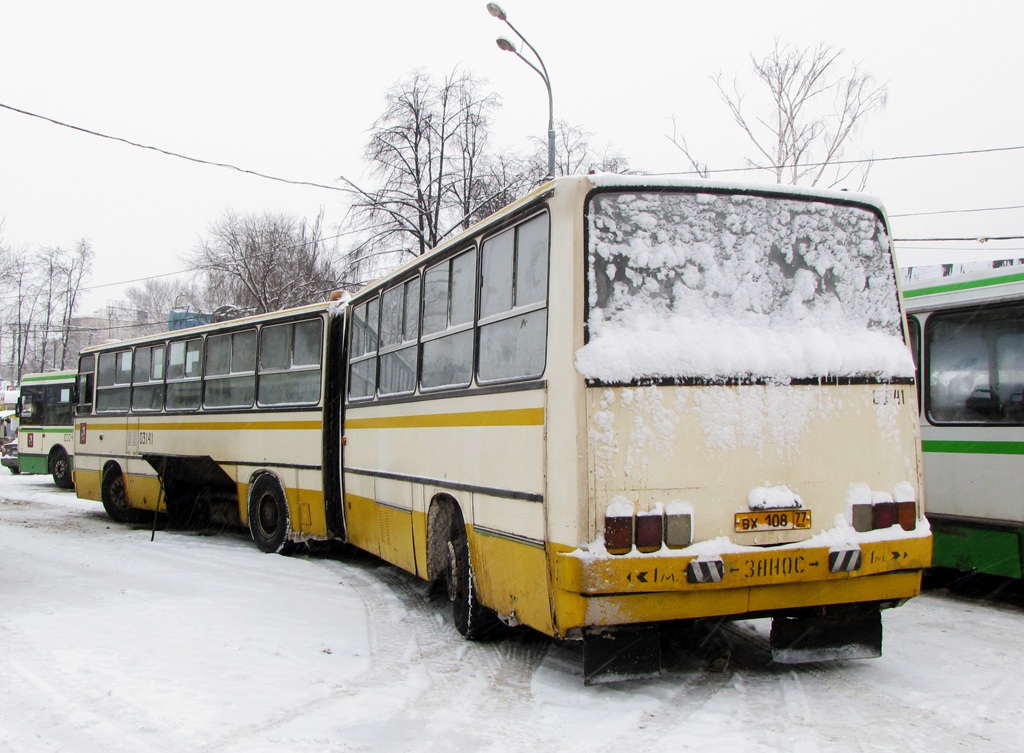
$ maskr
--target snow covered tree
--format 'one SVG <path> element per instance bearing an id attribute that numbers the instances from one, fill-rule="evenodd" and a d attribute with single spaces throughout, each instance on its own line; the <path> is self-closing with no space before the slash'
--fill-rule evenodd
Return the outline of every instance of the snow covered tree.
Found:
<path id="1" fill-rule="evenodd" d="M 865 117 L 886 106 L 887 84 L 876 85 L 874 78 L 855 64 L 844 73 L 839 62 L 844 52 L 824 43 L 804 50 L 775 41 L 774 49 L 761 60 L 751 55 L 754 78 L 763 97 L 759 105 L 749 109 L 737 76 L 727 88 L 721 73 L 711 77 L 735 121 L 759 155 L 746 161 L 751 168 L 770 172 L 778 183 L 835 186 L 849 179 L 859 167 L 841 164 L 845 149 Z M 708 164 L 697 159 L 684 138 L 674 132 L 670 138 L 683 153 L 697 172 L 706 177 Z M 859 187 L 863 188 L 868 170 L 862 168 Z"/>

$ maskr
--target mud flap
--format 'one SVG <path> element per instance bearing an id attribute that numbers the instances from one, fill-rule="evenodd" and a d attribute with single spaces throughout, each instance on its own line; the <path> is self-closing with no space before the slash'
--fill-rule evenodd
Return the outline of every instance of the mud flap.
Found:
<path id="1" fill-rule="evenodd" d="M 880 610 L 877 604 L 862 605 L 842 605 L 825 607 L 820 611 L 806 615 L 773 617 L 770 637 L 772 658 L 777 663 L 789 664 L 880 657 L 882 644 L 882 627 Z"/>
<path id="2" fill-rule="evenodd" d="M 583 660 L 585 686 L 627 680 L 656 678 L 660 673 L 661 657 L 661 638 L 659 629 L 656 625 L 590 628 L 584 632 Z"/>

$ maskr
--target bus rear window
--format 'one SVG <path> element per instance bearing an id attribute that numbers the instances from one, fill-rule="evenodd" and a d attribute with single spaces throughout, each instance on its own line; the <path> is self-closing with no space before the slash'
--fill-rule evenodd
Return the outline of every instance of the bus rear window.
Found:
<path id="1" fill-rule="evenodd" d="M 864 206 L 743 194 L 662 192 L 609 192 L 593 195 L 588 210 L 588 271 L 587 345 L 577 353 L 576 366 L 589 379 L 607 383 L 628 383 L 639 379 L 760 380 L 787 382 L 796 379 L 848 377 L 910 377 L 914 368 L 903 340 L 897 290 L 887 234 L 881 218 Z"/>

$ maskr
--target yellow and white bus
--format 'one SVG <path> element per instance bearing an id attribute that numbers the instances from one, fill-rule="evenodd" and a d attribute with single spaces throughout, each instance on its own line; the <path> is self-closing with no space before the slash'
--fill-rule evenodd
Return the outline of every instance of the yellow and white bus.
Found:
<path id="1" fill-rule="evenodd" d="M 340 384 L 327 379 L 331 357 L 339 360 L 342 319 L 331 314 L 339 306 L 327 303 L 84 349 L 80 357 L 75 428 L 76 463 L 75 482 L 79 497 L 101 501 L 111 518 L 122 523 L 159 510 L 181 517 L 248 525 L 258 546 L 265 551 L 283 551 L 293 542 L 342 536 L 341 520 L 329 519 L 332 509 L 340 517 L 340 502 L 330 505 L 330 493 L 339 494 L 338 449 Z"/>
<path id="2" fill-rule="evenodd" d="M 74 457 L 72 435 L 73 430 L 72 399 L 76 377 L 76 371 L 60 371 L 23 375 L 18 406 L 19 469 L 21 473 L 38 474 L 51 474 L 54 482 L 58 487 L 70 489 L 73 485 Z"/>
<path id="3" fill-rule="evenodd" d="M 323 426 L 274 432 L 271 423 L 308 420 L 250 398 L 243 409 L 208 405 L 205 396 L 225 374 L 209 369 L 211 339 L 243 334 L 261 342 L 246 373 L 261 390 L 262 335 L 272 324 L 262 319 L 214 325 L 161 341 L 161 359 L 195 339 L 194 394 L 188 410 L 141 413 L 133 406 L 130 352 L 156 347 L 148 341 L 96 349 L 95 401 L 80 418 L 80 490 L 99 498 L 124 476 L 130 508 L 143 484 L 152 510 L 159 492 L 153 469 L 161 469 L 170 503 L 220 474 L 229 479 L 218 486 L 266 551 L 279 542 L 252 523 L 267 496 L 260 478 L 276 478 L 283 542 L 324 536 L 343 539 L 427 580 L 445 582 L 459 632 L 471 639 L 490 637 L 504 624 L 525 624 L 548 635 L 583 641 L 585 679 L 645 676 L 658 670 L 660 626 L 680 620 L 772 617 L 773 654 L 779 662 L 874 656 L 881 648 L 881 610 L 918 593 L 932 541 L 923 511 L 914 373 L 883 209 L 860 194 L 606 175 L 556 179 L 354 296 L 343 313 L 280 314 L 323 318 L 319 396 L 307 419 Z M 275 436 L 267 446 L 246 439 L 250 423 Z M 308 481 L 286 481 L 277 467 L 308 470 Z M 164 384 L 169 402 L 173 383 L 169 364 Z M 101 406 L 101 393 L 124 391 Z"/>

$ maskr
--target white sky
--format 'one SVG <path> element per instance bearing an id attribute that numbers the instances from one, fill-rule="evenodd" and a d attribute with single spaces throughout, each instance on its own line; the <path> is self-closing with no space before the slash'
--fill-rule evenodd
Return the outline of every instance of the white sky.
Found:
<path id="1" fill-rule="evenodd" d="M 294 0 L 289 3 L 181 0 L 172 4 L 66 1 L 7 4 L 0 27 L 0 103 L 125 139 L 289 179 L 333 185 L 340 174 L 358 181 L 365 177 L 362 152 L 388 86 L 417 66 L 439 77 L 457 66 L 486 79 L 504 102 L 495 119 L 496 140 L 518 150 L 546 130 L 547 102 L 541 78 L 493 42 L 509 29 L 487 13 L 484 0 L 364 3 Z M 751 51 L 762 57 L 777 39 L 803 47 L 827 41 L 889 86 L 889 106 L 869 119 L 847 156 L 893 156 L 1023 146 L 1019 40 L 1024 8 L 1019 2 L 785 2 L 688 3 L 677 0 L 641 0 L 631 3 L 506 0 L 508 17 L 543 55 L 553 82 L 556 117 L 590 130 L 596 145 L 610 144 L 628 157 L 633 167 L 656 173 L 688 170 L 688 163 L 669 141 L 673 117 L 693 150 L 719 168 L 740 166 L 749 152 L 708 77 L 715 71 L 747 73 Z M 72 245 L 88 237 L 96 252 L 93 286 L 180 270 L 184 254 L 228 208 L 238 212 L 283 211 L 312 219 L 323 205 L 330 224 L 344 218 L 343 195 L 335 191 L 286 185 L 128 147 L 0 109 L 0 217 L 6 218 L 2 239 L 17 249 Z M 1024 150 L 988 154 L 876 163 L 867 186 L 894 214 L 1023 205 Z M 1022 235 L 1024 210 L 892 219 L 895 237 Z M 1024 240 L 1004 243 L 899 244 L 902 264 L 1024 255 Z M 93 289 L 86 305 L 95 307 L 120 295 L 123 285 Z"/>

